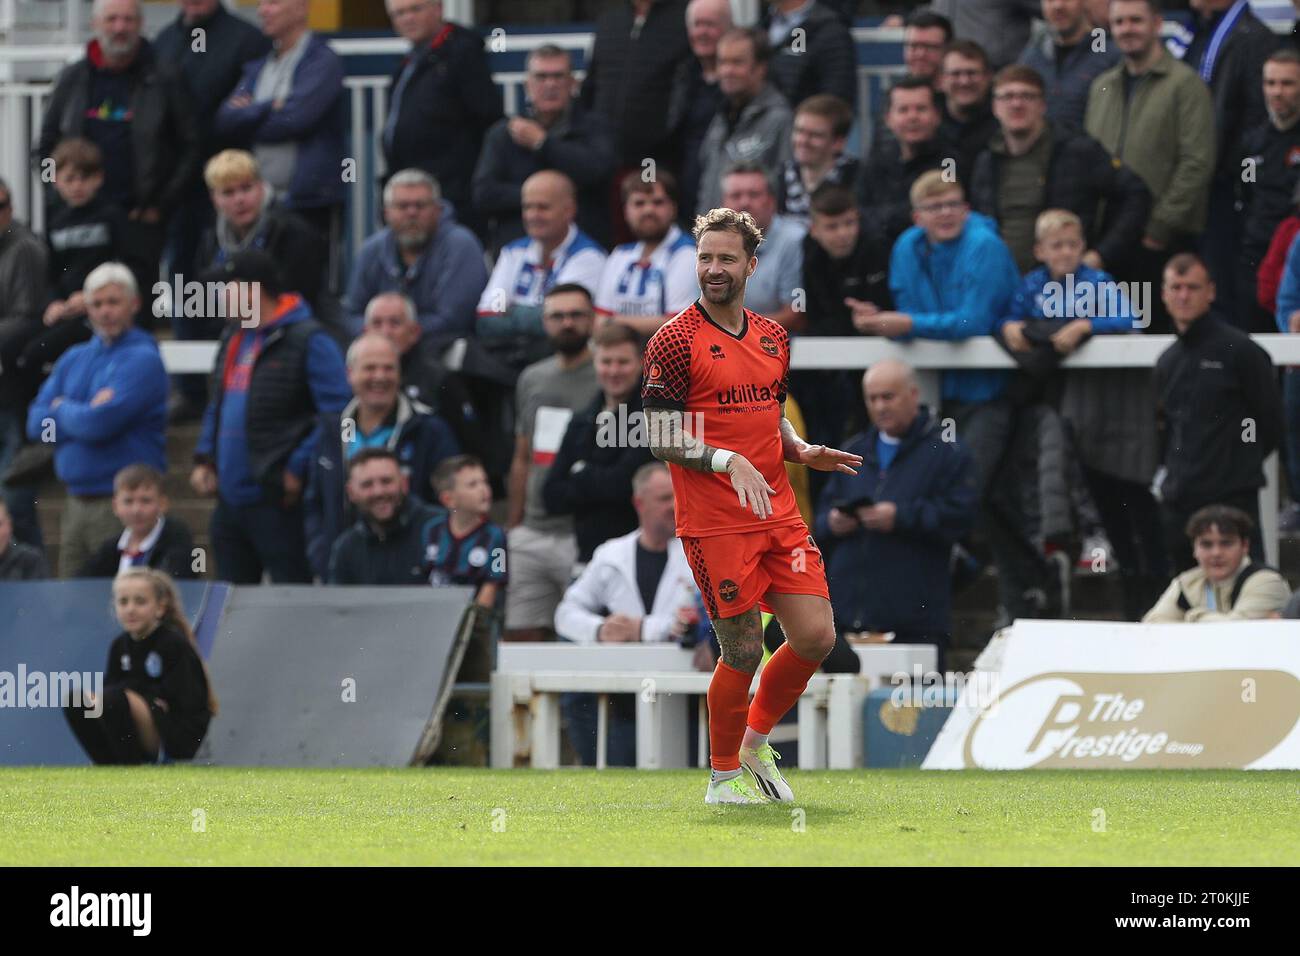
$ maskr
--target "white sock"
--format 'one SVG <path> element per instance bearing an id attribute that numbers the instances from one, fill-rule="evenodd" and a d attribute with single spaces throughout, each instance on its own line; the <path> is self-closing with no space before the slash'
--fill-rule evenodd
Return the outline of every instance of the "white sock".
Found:
<path id="1" fill-rule="evenodd" d="M 747 726 L 744 735 L 741 746 L 744 750 L 756 750 L 766 744 L 767 744 L 769 735 L 759 733 Z"/>
<path id="2" fill-rule="evenodd" d="M 736 770 L 728 771 L 720 771 L 715 769 L 711 770 L 711 783 L 717 783 L 729 780 L 740 775 L 741 771 L 738 767 Z"/>

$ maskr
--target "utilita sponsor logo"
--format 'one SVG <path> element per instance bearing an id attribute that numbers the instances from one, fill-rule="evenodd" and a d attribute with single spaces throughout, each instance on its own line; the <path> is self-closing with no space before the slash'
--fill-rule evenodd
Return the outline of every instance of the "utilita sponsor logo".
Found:
<path id="1" fill-rule="evenodd" d="M 733 385 L 727 391 L 718 390 L 717 395 L 717 401 L 719 405 L 749 404 L 774 400 L 780 389 L 779 382 L 766 386 L 753 383 L 738 385 Z"/>
<path id="2" fill-rule="evenodd" d="M 978 714 L 963 743 L 964 766 L 989 769 L 1146 767 L 1153 768 L 1245 768 L 1277 747 L 1300 721 L 1300 679 L 1279 670 L 1213 670 L 1164 673 L 1048 673 L 1015 684 Z M 1242 694 L 1248 684 L 1253 693 Z"/>
<path id="3" fill-rule="evenodd" d="M 130 927 L 134 936 L 148 936 L 151 931 L 151 893 L 82 893 L 77 885 L 73 885 L 68 893 L 56 893 L 51 898 L 50 925 L 56 927 Z"/>

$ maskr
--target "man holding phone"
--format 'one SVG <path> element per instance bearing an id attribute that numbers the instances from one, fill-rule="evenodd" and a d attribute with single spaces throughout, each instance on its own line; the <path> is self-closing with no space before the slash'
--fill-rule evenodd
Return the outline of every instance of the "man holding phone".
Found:
<path id="1" fill-rule="evenodd" d="M 971 530 L 978 507 L 978 495 L 970 453 L 955 441 L 946 441 L 942 429 L 922 404 L 914 370 L 899 360 L 884 360 L 872 366 L 863 377 L 863 392 L 872 426 L 847 442 L 845 451 L 863 456 L 863 465 L 856 475 L 832 473 L 821 495 L 815 523 L 815 536 L 824 554 L 836 624 L 847 632 L 893 632 L 896 642 L 936 644 L 938 668 L 942 671 L 950 628 L 950 588 L 949 561 L 952 545 Z"/>

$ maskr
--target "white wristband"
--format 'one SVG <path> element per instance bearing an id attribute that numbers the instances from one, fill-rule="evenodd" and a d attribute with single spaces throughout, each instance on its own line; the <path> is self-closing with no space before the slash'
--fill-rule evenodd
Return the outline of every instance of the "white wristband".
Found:
<path id="1" fill-rule="evenodd" d="M 711 461 L 711 471 L 719 473 L 723 473 L 727 471 L 727 466 L 730 460 L 735 456 L 735 452 L 722 449 L 717 449 L 714 454 Z"/>

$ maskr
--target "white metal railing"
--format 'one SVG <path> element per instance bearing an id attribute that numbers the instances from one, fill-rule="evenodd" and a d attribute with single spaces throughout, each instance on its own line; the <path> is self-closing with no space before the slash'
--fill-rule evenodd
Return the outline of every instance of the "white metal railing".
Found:
<path id="1" fill-rule="evenodd" d="M 0 175 L 11 185 L 15 214 L 39 232 L 44 228 L 42 185 L 32 157 L 51 80 L 0 81 L 0 128 L 5 134 L 0 144 Z M 350 248 L 354 254 L 378 220 L 376 181 L 383 172 L 381 151 L 377 148 L 376 131 L 382 128 L 386 115 L 388 75 L 347 76 L 344 81 L 350 109 L 348 154 L 355 162 L 356 183 L 363 188 L 353 192 L 350 214 Z M 586 56 L 590 51 L 593 36 L 587 32 L 557 33 L 495 33 L 489 28 L 486 41 L 493 54 L 523 53 L 549 43 Z M 85 54 L 83 45 L 63 43 L 0 47 L 0 73 L 13 64 L 48 64 L 50 74 Z M 888 77 L 902 73 L 902 66 L 866 65 L 858 67 L 859 130 L 865 147 L 874 124 L 873 105 L 880 86 Z M 338 38 L 330 40 L 331 48 L 342 57 L 403 55 L 410 47 L 399 37 L 375 38 Z M 505 114 L 514 116 L 524 105 L 524 72 L 499 70 L 493 77 L 502 90 Z M 857 43 L 889 49 L 901 42 L 902 30 L 855 28 L 854 36 Z M 586 73 L 579 69 L 576 76 L 581 80 Z"/>
<path id="2" fill-rule="evenodd" d="M 1015 363 L 994 339 L 983 335 L 960 342 L 932 341 L 897 342 L 873 337 L 794 337 L 791 367 L 797 370 L 863 369 L 885 358 L 899 358 L 917 370 L 924 398 L 937 408 L 940 372 L 947 370 L 1015 368 Z M 1161 353 L 1175 341 L 1174 335 L 1106 335 L 1091 339 L 1063 361 L 1066 368 L 1152 368 Z M 1260 491 L 1261 530 L 1268 559 L 1276 565 L 1278 558 L 1278 469 L 1276 452 L 1265 463 L 1266 486 Z M 165 365 L 170 373 L 208 373 L 216 356 L 216 343 L 166 342 L 161 344 Z M 1275 366 L 1300 366 L 1300 335 L 1275 333 L 1251 336 L 1253 340 L 1269 353 Z"/>

